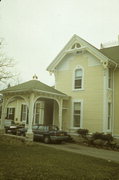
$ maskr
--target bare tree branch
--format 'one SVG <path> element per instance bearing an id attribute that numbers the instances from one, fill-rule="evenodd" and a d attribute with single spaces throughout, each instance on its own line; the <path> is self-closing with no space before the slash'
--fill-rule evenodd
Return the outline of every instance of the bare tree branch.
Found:
<path id="1" fill-rule="evenodd" d="M 2 39 L 0 39 L 0 82 L 5 83 L 7 80 L 15 78 L 16 75 L 17 77 L 17 75 L 14 71 L 13 69 L 15 65 L 15 63 L 14 59 L 7 57 L 5 53 L 3 52 L 4 40 Z"/>

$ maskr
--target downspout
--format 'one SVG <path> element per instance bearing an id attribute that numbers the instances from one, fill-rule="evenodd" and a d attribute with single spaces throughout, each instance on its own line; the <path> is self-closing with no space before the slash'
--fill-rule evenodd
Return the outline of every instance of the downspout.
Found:
<path id="1" fill-rule="evenodd" d="M 119 64 L 116 64 L 114 69 L 113 72 L 113 115 L 112 128 L 112 134 L 113 136 L 114 126 L 114 117 L 115 119 L 114 110 L 114 84 L 115 86 L 114 81 L 114 73 L 118 65 Z"/>

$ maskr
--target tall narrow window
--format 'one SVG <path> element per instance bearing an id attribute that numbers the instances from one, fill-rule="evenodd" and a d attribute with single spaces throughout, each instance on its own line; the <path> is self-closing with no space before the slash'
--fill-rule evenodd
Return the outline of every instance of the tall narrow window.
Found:
<path id="1" fill-rule="evenodd" d="M 36 103 L 35 116 L 35 124 L 39 124 L 40 120 L 40 103 Z"/>
<path id="2" fill-rule="evenodd" d="M 83 72 L 82 74 L 82 69 L 76 69 L 75 72 L 75 76 L 74 89 L 81 89 L 82 87 L 82 76 Z"/>
<path id="3" fill-rule="evenodd" d="M 15 108 L 7 108 L 7 119 L 14 120 L 15 112 Z"/>
<path id="4" fill-rule="evenodd" d="M 34 112 L 34 124 L 40 124 L 41 122 L 41 125 L 44 121 L 44 102 L 40 101 L 39 101 L 35 103 Z"/>
<path id="5" fill-rule="evenodd" d="M 74 107 L 73 120 L 73 126 L 76 127 L 80 127 L 81 121 L 81 102 L 74 102 Z"/>
<path id="6" fill-rule="evenodd" d="M 111 104 L 112 103 L 108 102 L 108 116 L 107 129 L 110 130 L 111 128 Z"/>
<path id="7" fill-rule="evenodd" d="M 110 68 L 108 70 L 108 88 L 112 88 L 112 72 Z"/>
<path id="8" fill-rule="evenodd" d="M 26 104 L 22 104 L 21 107 L 21 120 L 24 124 L 24 121 L 26 123 L 28 119 L 28 109 Z"/>

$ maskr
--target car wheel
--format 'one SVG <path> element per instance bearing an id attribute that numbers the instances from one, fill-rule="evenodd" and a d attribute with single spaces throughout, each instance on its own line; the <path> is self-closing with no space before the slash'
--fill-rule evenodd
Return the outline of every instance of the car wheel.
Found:
<path id="1" fill-rule="evenodd" d="M 44 143 L 48 144 L 49 142 L 50 144 L 50 137 L 46 136 L 44 138 Z"/>
<path id="2" fill-rule="evenodd" d="M 21 136 L 24 137 L 25 137 L 25 133 L 21 133 Z"/>

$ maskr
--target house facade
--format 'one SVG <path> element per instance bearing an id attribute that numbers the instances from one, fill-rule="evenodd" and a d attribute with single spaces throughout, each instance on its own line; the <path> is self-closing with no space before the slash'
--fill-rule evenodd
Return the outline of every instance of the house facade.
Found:
<path id="1" fill-rule="evenodd" d="M 2 112 L 1 119 L 1 133 L 4 126 L 5 119 L 12 119 L 16 123 L 24 123 L 28 128 L 28 134 L 32 134 L 32 124 L 53 124 L 59 126 L 59 128 L 72 132 L 76 132 L 76 130 L 80 128 L 84 128 L 89 129 L 90 132 L 98 132 L 111 133 L 115 136 L 119 136 L 119 46 L 117 46 L 106 48 L 98 49 L 93 46 L 75 34 L 51 63 L 48 67 L 47 70 L 55 76 L 55 88 L 52 88 L 42 83 L 36 79 L 27 82 L 7 89 L 0 92 L 3 94 Z"/>
<path id="2" fill-rule="evenodd" d="M 71 97 L 67 105 L 68 109 L 65 113 L 64 128 L 72 129 L 70 131 L 74 131 L 79 128 L 87 128 L 91 132 L 100 132 L 111 133 L 117 137 L 119 134 L 119 100 L 118 102 L 119 96 L 119 46 L 108 48 L 104 48 L 100 50 L 96 48 L 75 34 L 48 67 L 47 69 L 49 72 L 54 74 L 55 78 L 55 88 Z"/>

